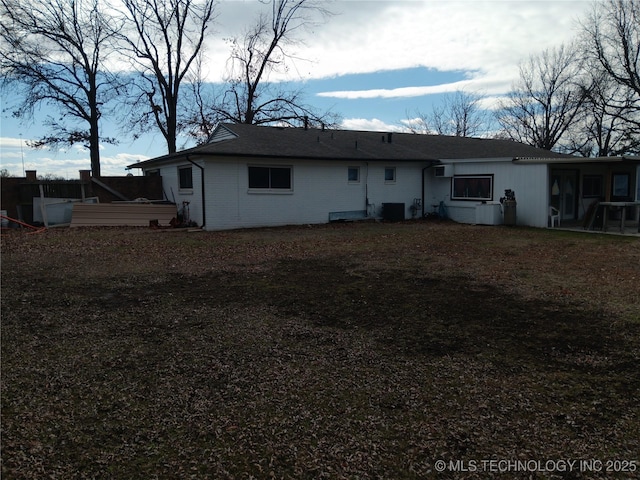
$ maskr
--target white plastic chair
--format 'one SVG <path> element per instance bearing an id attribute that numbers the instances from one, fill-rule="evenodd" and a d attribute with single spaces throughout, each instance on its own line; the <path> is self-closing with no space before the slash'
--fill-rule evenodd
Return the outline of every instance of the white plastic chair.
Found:
<path id="1" fill-rule="evenodd" d="M 560 211 L 556 208 L 552 206 L 549 206 L 549 217 L 551 228 L 555 227 L 553 226 L 556 221 L 559 228 L 560 224 Z"/>

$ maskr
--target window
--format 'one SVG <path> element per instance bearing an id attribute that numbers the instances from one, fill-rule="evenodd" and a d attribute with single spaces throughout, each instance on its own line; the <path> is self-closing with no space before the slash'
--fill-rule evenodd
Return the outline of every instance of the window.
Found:
<path id="1" fill-rule="evenodd" d="M 613 175 L 612 180 L 612 199 L 616 200 L 627 199 L 630 195 L 630 175 L 627 173 L 618 173 Z"/>
<path id="2" fill-rule="evenodd" d="M 384 175 L 385 183 L 394 183 L 396 180 L 396 168 L 394 167 L 386 167 L 385 170 Z"/>
<path id="3" fill-rule="evenodd" d="M 451 196 L 452 200 L 464 200 L 485 201 L 489 201 L 493 200 L 493 175 L 459 175 L 452 178 L 452 192 Z"/>
<path id="4" fill-rule="evenodd" d="M 358 167 L 348 167 L 348 182 L 351 183 L 359 183 L 360 179 L 360 168 Z"/>
<path id="5" fill-rule="evenodd" d="M 178 169 L 179 185 L 179 189 L 187 190 L 193 188 L 192 169 L 191 165 L 186 167 L 179 167 Z"/>
<path id="6" fill-rule="evenodd" d="M 603 177 L 600 175 L 585 175 L 583 178 L 583 197 L 603 197 Z"/>
<path id="7" fill-rule="evenodd" d="M 292 167 L 276 167 L 248 166 L 249 187 L 250 189 L 273 190 L 292 190 L 292 185 L 291 179 Z"/>

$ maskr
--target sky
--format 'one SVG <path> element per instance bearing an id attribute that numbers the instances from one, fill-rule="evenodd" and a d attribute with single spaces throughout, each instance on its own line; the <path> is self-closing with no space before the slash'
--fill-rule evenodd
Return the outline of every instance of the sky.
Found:
<path id="1" fill-rule="evenodd" d="M 302 87 L 305 94 L 304 102 L 321 110 L 330 109 L 343 117 L 341 128 L 382 131 L 401 131 L 404 121 L 420 112 L 427 114 L 443 100 L 444 95 L 460 90 L 483 95 L 485 107 L 490 110 L 499 98 L 507 93 L 518 78 L 519 64 L 530 56 L 571 41 L 577 36 L 579 23 L 593 6 L 592 0 L 473 0 L 459 1 L 437 0 L 334 0 L 323 4 L 334 14 L 308 31 L 299 31 L 300 43 L 288 51 L 296 58 L 286 76 L 272 77 L 273 81 L 288 81 L 293 88 Z M 0 168 L 7 169 L 11 175 L 23 176 L 24 170 L 37 170 L 39 175 L 49 174 L 73 179 L 78 177 L 78 171 L 90 169 L 89 151 L 79 146 L 57 151 L 30 148 L 26 142 L 43 134 L 42 120 L 48 111 L 40 111 L 32 121 L 20 122 L 0 109 Z M 220 81 L 230 49 L 223 39 L 240 34 L 251 24 L 262 5 L 256 0 L 221 0 L 216 9 L 217 16 L 206 44 L 208 63 L 207 81 Z M 167 153 L 162 134 L 150 134 L 132 142 L 115 125 L 105 124 L 103 134 L 120 138 L 119 146 L 101 145 L 101 175 L 127 175 L 126 165 Z M 178 139 L 179 149 L 194 146 L 185 139 Z"/>

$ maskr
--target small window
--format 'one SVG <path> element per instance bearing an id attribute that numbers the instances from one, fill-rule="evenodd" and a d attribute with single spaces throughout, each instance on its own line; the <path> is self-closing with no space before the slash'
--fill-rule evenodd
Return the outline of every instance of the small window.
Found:
<path id="1" fill-rule="evenodd" d="M 394 183 L 396 180 L 396 168 L 394 167 L 387 167 L 386 166 L 384 176 L 385 174 L 385 183 Z"/>
<path id="2" fill-rule="evenodd" d="M 348 167 L 348 182 L 351 183 L 359 183 L 360 179 L 360 168 L 358 167 Z"/>
<path id="3" fill-rule="evenodd" d="M 583 178 L 583 197 L 587 198 L 590 197 L 603 197 L 603 176 L 599 175 L 585 175 Z"/>
<path id="4" fill-rule="evenodd" d="M 452 200 L 493 201 L 493 175 L 463 175 L 461 176 L 454 176 L 452 180 Z"/>
<path id="5" fill-rule="evenodd" d="M 249 166 L 248 171 L 249 189 L 276 190 L 291 190 L 292 186 L 291 177 L 292 167 L 275 167 Z"/>
<path id="6" fill-rule="evenodd" d="M 613 175 L 612 180 L 612 197 L 614 201 L 623 199 L 626 200 L 630 195 L 630 175 L 627 173 L 619 173 Z"/>
<path id="7" fill-rule="evenodd" d="M 192 169 L 191 165 L 187 167 L 178 167 L 179 184 L 179 188 L 184 190 L 193 189 Z"/>

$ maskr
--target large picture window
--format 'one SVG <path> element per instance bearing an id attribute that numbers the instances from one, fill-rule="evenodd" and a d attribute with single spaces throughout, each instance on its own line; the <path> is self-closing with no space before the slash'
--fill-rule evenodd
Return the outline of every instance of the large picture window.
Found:
<path id="1" fill-rule="evenodd" d="M 283 191 L 292 189 L 291 175 L 292 171 L 292 167 L 270 166 L 249 166 L 248 171 L 249 189 L 270 190 L 276 190 Z"/>
<path id="2" fill-rule="evenodd" d="M 493 201 L 493 175 L 455 175 L 452 180 L 452 192 L 451 196 L 452 200 Z"/>

